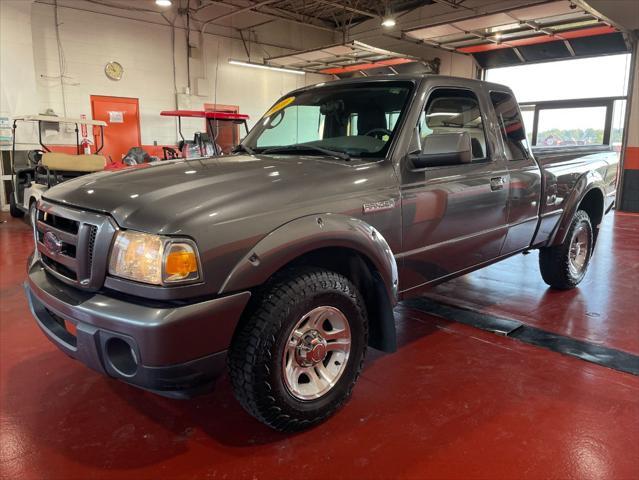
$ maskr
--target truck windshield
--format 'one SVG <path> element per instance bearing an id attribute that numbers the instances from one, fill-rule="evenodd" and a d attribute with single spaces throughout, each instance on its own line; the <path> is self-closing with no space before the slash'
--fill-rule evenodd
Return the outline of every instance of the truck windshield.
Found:
<path id="1" fill-rule="evenodd" d="M 284 97 L 271 108 L 250 132 L 242 144 L 256 153 L 290 154 L 327 155 L 331 153 L 342 154 L 334 156 L 346 159 L 351 156 L 366 157 L 383 157 L 388 149 L 400 119 L 406 107 L 413 84 L 409 82 L 393 82 L 382 81 L 376 82 L 321 87 Z"/>

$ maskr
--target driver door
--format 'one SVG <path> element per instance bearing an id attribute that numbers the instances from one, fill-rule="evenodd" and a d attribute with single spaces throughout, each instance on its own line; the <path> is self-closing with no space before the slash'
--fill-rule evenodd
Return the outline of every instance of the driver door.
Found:
<path id="1" fill-rule="evenodd" d="M 439 88 L 432 90 L 420 118 L 416 132 L 420 149 L 428 135 L 449 134 L 468 134 L 470 138 L 470 159 L 464 163 L 448 164 L 417 169 L 409 158 L 403 159 L 401 184 L 403 232 L 403 250 L 400 256 L 400 290 L 405 291 L 432 283 L 496 258 L 507 233 L 508 171 L 502 157 L 493 155 L 495 140 L 483 127 L 486 123 L 484 113 L 490 110 L 471 89 Z"/>

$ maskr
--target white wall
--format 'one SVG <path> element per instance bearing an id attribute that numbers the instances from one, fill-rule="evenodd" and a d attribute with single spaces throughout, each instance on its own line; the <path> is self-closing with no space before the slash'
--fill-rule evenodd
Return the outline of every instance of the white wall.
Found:
<path id="1" fill-rule="evenodd" d="M 38 107 L 37 100 L 34 93 L 36 89 L 33 50 L 31 30 L 31 13 L 32 5 L 30 1 L 8 0 L 0 0 L 0 117 L 10 117 L 19 113 L 35 113 Z M 28 141 L 32 135 L 26 135 L 21 131 L 18 136 L 18 141 Z M 5 144 L 2 148 L 9 148 Z M 4 129 L 1 135 L 5 135 Z"/>
<path id="2" fill-rule="evenodd" d="M 60 35 L 66 62 L 65 95 L 67 116 L 91 115 L 90 94 L 139 98 L 142 144 L 174 144 L 176 139 L 175 119 L 159 116 L 160 111 L 176 108 L 172 60 L 171 27 L 69 8 L 59 8 Z M 36 113 L 51 108 L 59 115 L 65 114 L 59 78 L 60 73 L 56 40 L 53 5 L 20 0 L 1 0 L 3 23 L 15 26 L 12 30 L 2 28 L 3 100 L 2 109 L 10 115 Z M 318 75 L 300 75 L 228 65 L 228 58 L 247 59 L 241 41 L 223 37 L 204 34 L 204 65 L 200 59 L 191 59 L 192 80 L 208 75 L 208 89 L 190 97 L 186 101 L 192 109 L 202 109 L 205 103 L 238 105 L 241 112 L 251 115 L 253 121 L 257 120 L 278 97 L 295 88 L 324 81 L 329 77 Z M 320 31 L 308 31 L 294 25 L 283 34 L 281 26 L 273 25 L 271 36 L 283 44 L 312 46 L 332 42 L 332 34 Z M 175 33 L 177 91 L 182 93 L 187 85 L 186 66 L 186 35 L 183 29 L 176 28 Z M 121 81 L 110 81 L 104 73 L 104 64 L 115 59 L 124 66 L 124 75 Z M 260 61 L 264 53 L 253 44 L 251 61 Z M 268 46 L 268 53 L 272 55 L 287 53 L 291 51 Z M 20 68 L 9 68 L 4 58 L 12 59 L 12 54 Z M 267 38 L 269 33 L 264 26 L 260 31 L 260 38 Z M 194 121 L 194 129 L 202 130 L 202 121 Z M 191 37 L 200 37 L 195 31 Z M 30 64 L 32 72 L 25 71 Z M 11 36 L 16 40 L 4 41 Z"/>

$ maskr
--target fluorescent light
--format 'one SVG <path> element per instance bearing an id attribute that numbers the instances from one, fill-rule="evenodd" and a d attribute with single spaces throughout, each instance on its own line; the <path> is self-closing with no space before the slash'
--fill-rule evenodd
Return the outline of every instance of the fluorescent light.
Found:
<path id="1" fill-rule="evenodd" d="M 386 17 L 382 19 L 382 21 L 381 25 L 386 28 L 391 28 L 395 26 L 396 25 L 396 21 L 394 18 L 390 17 Z"/>
<path id="2" fill-rule="evenodd" d="M 264 69 L 283 72 L 295 74 L 300 75 L 304 75 L 306 72 L 298 70 L 289 69 L 261 64 L 241 61 L 230 59 L 228 63 L 234 65 L 248 67 Z"/>
<path id="3" fill-rule="evenodd" d="M 168 7 L 172 5 L 172 1 L 170 0 L 155 0 L 155 4 L 162 7 Z"/>

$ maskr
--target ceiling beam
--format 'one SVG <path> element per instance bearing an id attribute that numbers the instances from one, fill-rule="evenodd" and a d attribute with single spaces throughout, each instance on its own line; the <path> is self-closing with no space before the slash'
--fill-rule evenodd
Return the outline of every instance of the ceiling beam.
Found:
<path id="1" fill-rule="evenodd" d="M 286 22 L 334 33 L 335 29 L 330 24 L 323 22 L 321 24 L 305 19 L 297 19 L 289 17 L 289 12 L 281 11 L 278 9 L 273 9 L 267 5 L 277 2 L 277 0 L 269 0 L 242 6 L 234 3 L 226 2 L 219 0 L 213 0 L 212 2 L 201 7 L 196 11 L 199 11 L 210 6 L 222 6 L 236 8 L 236 10 L 208 20 L 195 19 L 203 23 L 202 31 L 205 26 L 237 14 L 244 13 L 251 13 L 258 14 L 273 20 L 281 20 Z"/>
<path id="2" fill-rule="evenodd" d="M 445 46 L 435 41 L 423 40 L 408 36 L 405 34 L 401 33 L 399 37 L 388 33 L 384 33 L 381 35 L 395 40 L 418 45 L 425 45 L 440 49 L 444 51 L 451 52 L 456 52 L 455 48 Z"/>
<path id="3" fill-rule="evenodd" d="M 258 3 L 252 5 L 237 9 L 232 11 L 218 16 L 205 21 L 205 25 L 209 23 L 213 23 L 213 22 L 232 17 L 239 14 L 251 11 L 263 6 L 274 3 L 280 0 L 265 0 Z"/>
<path id="4" fill-rule="evenodd" d="M 311 26 L 328 31 L 335 33 L 336 29 L 334 25 L 314 17 L 291 12 L 274 7 L 268 6 L 258 9 L 259 12 L 284 20 L 303 25 Z"/>
<path id="5" fill-rule="evenodd" d="M 503 6 L 505 2 L 495 2 L 488 5 L 474 7 L 469 10 L 470 7 L 461 8 L 460 4 L 456 4 L 459 8 L 453 9 L 450 1 L 446 2 L 450 8 L 444 13 L 439 13 L 435 15 L 426 14 L 427 9 L 417 18 L 408 19 L 406 16 L 396 23 L 398 27 L 395 33 L 403 35 L 408 34 L 415 30 L 449 24 L 473 18 L 478 18 L 500 13 L 504 13 L 519 8 L 524 8 L 549 2 L 547 0 L 510 0 L 508 7 Z M 365 42 L 384 33 L 380 27 L 363 31 L 359 30 L 351 34 L 350 38 Z M 454 49 L 445 48 L 434 42 L 423 42 L 423 43 L 441 48 L 454 51 Z M 428 9 L 429 5 L 425 5 L 411 10 L 411 12 L 418 11 L 423 8 Z M 364 24 L 371 21 L 367 20 Z"/>
<path id="6" fill-rule="evenodd" d="M 463 9 L 477 13 L 477 10 L 463 5 L 462 2 L 456 3 L 454 1 L 448 0 L 433 0 L 434 3 L 445 5 L 454 9 L 462 8 Z"/>
<path id="7" fill-rule="evenodd" d="M 379 15 L 375 14 L 371 12 L 362 10 L 346 5 L 340 3 L 327 0 L 316 0 L 317 2 L 325 5 L 329 5 L 346 11 L 371 18 L 379 18 Z"/>
<path id="8" fill-rule="evenodd" d="M 75 6 L 59 5 L 59 8 L 80 11 L 109 17 L 120 18 L 146 24 L 151 24 L 163 27 L 186 31 L 185 26 L 176 25 L 172 26 L 167 20 L 163 14 L 159 12 L 154 12 L 162 16 L 165 22 L 154 21 L 147 18 L 142 18 L 129 15 L 110 13 L 106 11 L 97 10 Z M 264 46 L 288 50 L 294 53 L 300 52 L 299 48 L 291 46 L 260 41 L 255 41 L 252 43 Z M 219 33 L 213 33 L 203 32 L 208 35 L 231 39 L 229 40 L 241 41 L 240 37 Z M 44 5 L 50 7 L 54 7 L 50 0 L 33 0 L 35 3 Z M 219 25 L 220 27 L 228 29 L 232 31 L 238 31 L 228 26 Z"/>
<path id="9" fill-rule="evenodd" d="M 573 3 L 582 9 L 586 12 L 592 15 L 598 19 L 614 27 L 623 32 L 629 33 L 628 29 L 606 16 L 596 9 L 591 6 L 587 0 L 573 0 Z"/>

